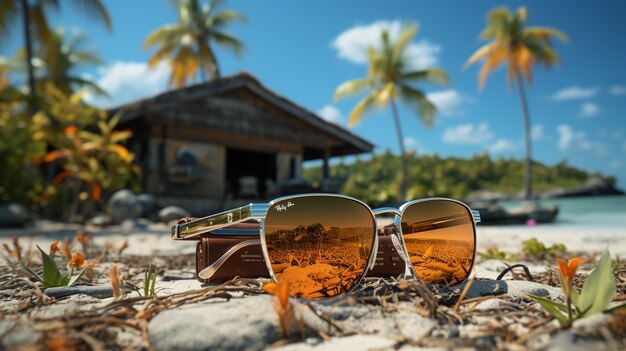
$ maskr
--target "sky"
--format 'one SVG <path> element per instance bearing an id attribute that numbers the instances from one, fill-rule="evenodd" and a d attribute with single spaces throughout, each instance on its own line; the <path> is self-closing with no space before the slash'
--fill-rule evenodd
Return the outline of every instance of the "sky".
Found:
<path id="1" fill-rule="evenodd" d="M 562 63 L 552 69 L 536 67 L 532 84 L 527 90 L 532 126 L 534 159 L 551 165 L 565 159 L 571 165 L 616 176 L 621 187 L 626 187 L 626 26 L 623 20 L 626 2 L 618 1 L 422 1 L 301 1 L 277 0 L 257 1 L 229 0 L 225 6 L 247 15 L 249 23 L 232 25 L 229 30 L 246 44 L 246 50 L 240 58 L 217 48 L 217 56 L 224 76 L 243 71 L 251 72 L 266 86 L 334 123 L 347 128 L 347 116 L 359 100 L 354 98 L 333 102 L 333 91 L 344 81 L 365 76 L 367 72 L 365 51 L 368 45 L 375 45 L 383 28 L 395 34 L 403 23 L 418 23 L 420 31 L 407 50 L 416 68 L 439 67 L 447 71 L 451 79 L 450 86 L 418 85 L 437 106 L 439 111 L 435 125 L 427 129 L 407 106 L 399 109 L 406 147 L 421 153 L 434 153 L 466 157 L 487 151 L 494 157 L 522 158 L 524 154 L 522 110 L 517 90 L 508 88 L 505 71 L 501 69 L 490 75 L 483 91 L 478 90 L 477 77 L 479 66 L 463 67 L 469 56 L 483 44 L 477 37 L 485 25 L 486 14 L 492 9 L 504 5 L 514 8 L 523 4 L 529 9 L 529 25 L 554 27 L 568 33 L 568 43 L 555 42 L 555 48 L 561 55 Z M 105 1 L 113 21 L 113 31 L 109 32 L 96 21 L 77 12 L 64 2 L 62 12 L 51 16 L 51 24 L 89 35 L 87 47 L 96 50 L 104 63 L 103 67 L 83 67 L 77 73 L 94 80 L 111 95 L 111 99 L 89 96 L 89 101 L 103 107 L 110 107 L 165 91 L 169 72 L 165 65 L 147 71 L 146 63 L 152 52 L 141 45 L 149 33 L 160 26 L 177 21 L 177 11 L 165 0 L 121 1 Z M 399 149 L 390 110 L 384 109 L 370 114 L 350 130 L 375 144 L 377 153 L 389 148 L 394 153 Z M 0 45 L 1 55 L 12 55 L 22 43 L 20 28 L 16 26 L 9 42 Z"/>

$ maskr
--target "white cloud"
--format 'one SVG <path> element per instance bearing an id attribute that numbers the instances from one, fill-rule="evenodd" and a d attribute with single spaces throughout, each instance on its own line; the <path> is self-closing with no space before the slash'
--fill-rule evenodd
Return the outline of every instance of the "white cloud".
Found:
<path id="1" fill-rule="evenodd" d="M 577 150 L 588 151 L 595 151 L 598 155 L 602 155 L 606 154 L 606 147 L 601 143 L 588 140 L 585 133 L 581 131 L 575 131 L 570 125 L 562 124 L 556 129 L 559 135 L 558 148 L 564 151 L 573 151 Z"/>
<path id="2" fill-rule="evenodd" d="M 405 137 L 404 140 L 404 144 L 407 149 L 413 149 L 413 150 L 417 149 L 418 144 L 415 138 L 411 137 Z"/>
<path id="3" fill-rule="evenodd" d="M 586 102 L 580 105 L 579 116 L 582 118 L 589 118 L 597 116 L 601 111 L 601 109 L 596 103 L 590 102 Z"/>
<path id="4" fill-rule="evenodd" d="M 470 123 L 468 124 L 461 124 L 455 127 L 447 128 L 442 135 L 442 141 L 446 143 L 455 144 L 483 144 L 492 140 L 496 137 L 495 136 L 487 123 L 483 123 L 476 125 Z"/>
<path id="5" fill-rule="evenodd" d="M 94 105 L 104 108 L 117 106 L 163 92 L 167 87 L 167 81 L 170 71 L 167 64 L 161 64 L 153 69 L 149 69 L 146 63 L 140 62 L 117 61 L 106 67 L 99 70 L 99 76 L 96 82 L 100 87 L 108 93 L 110 97 L 97 96 L 90 93 L 85 95 L 85 100 Z"/>
<path id="6" fill-rule="evenodd" d="M 531 138 L 534 140 L 542 140 L 546 139 L 545 130 L 544 132 L 544 127 L 542 124 L 538 124 L 531 127 Z"/>
<path id="7" fill-rule="evenodd" d="M 521 142 L 509 140 L 507 139 L 498 139 L 497 141 L 492 144 L 487 146 L 486 149 L 492 153 L 499 153 L 517 150 L 522 146 Z"/>
<path id="8" fill-rule="evenodd" d="M 465 99 L 454 89 L 445 90 L 429 93 L 427 94 L 427 98 L 436 106 L 439 113 L 444 116 L 459 116 L 463 114 L 462 105 Z"/>
<path id="9" fill-rule="evenodd" d="M 318 111 L 318 115 L 322 117 L 325 120 L 329 122 L 337 124 L 341 124 L 344 120 L 344 117 L 340 111 L 334 106 L 330 105 L 327 105 Z"/>
<path id="10" fill-rule="evenodd" d="M 379 49 L 381 41 L 381 34 L 383 30 L 387 30 L 391 40 L 395 40 L 399 36 L 403 23 L 399 20 L 390 21 L 382 20 L 366 25 L 358 25 L 348 29 L 339 34 L 330 45 L 338 51 L 338 56 L 353 63 L 360 64 L 367 64 L 367 50 L 370 45 Z M 437 55 L 441 53 L 441 46 L 430 42 L 426 40 L 420 40 L 419 42 L 409 44 L 406 48 L 404 53 L 412 63 L 410 68 L 424 68 L 432 66 L 438 62 Z"/>
<path id="11" fill-rule="evenodd" d="M 600 88 L 594 87 L 585 88 L 577 86 L 571 86 L 560 90 L 553 94 L 551 98 L 554 101 L 560 101 L 580 99 L 587 99 L 592 97 L 596 95 L 600 92 Z"/>
<path id="12" fill-rule="evenodd" d="M 626 95 L 626 86 L 618 85 L 614 85 L 609 88 L 609 93 L 612 95 L 619 96 Z"/>
<path id="13" fill-rule="evenodd" d="M 610 163 L 610 167 L 616 169 L 621 168 L 623 166 L 623 162 L 620 160 L 612 160 Z"/>

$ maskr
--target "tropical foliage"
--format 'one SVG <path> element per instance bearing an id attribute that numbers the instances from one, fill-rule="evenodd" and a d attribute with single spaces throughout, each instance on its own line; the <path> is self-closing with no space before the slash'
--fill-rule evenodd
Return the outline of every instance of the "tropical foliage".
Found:
<path id="1" fill-rule="evenodd" d="M 573 285 L 575 275 L 578 267 L 584 259 L 579 257 L 571 259 L 567 262 L 561 259 L 557 259 L 559 266 L 559 273 L 561 285 L 566 300 L 564 304 L 542 297 L 531 295 L 529 296 L 535 300 L 551 315 L 560 323 L 565 326 L 570 326 L 573 321 L 606 311 L 616 293 L 616 282 L 609 251 L 606 249 L 603 254 L 595 269 L 588 275 L 580 294 Z M 617 308 L 624 308 L 623 304 Z"/>
<path id="2" fill-rule="evenodd" d="M 69 35 L 62 27 L 53 32 L 49 45 L 46 49 L 40 48 L 32 60 L 35 76 L 39 87 L 44 87 L 47 83 L 51 83 L 65 94 L 69 95 L 81 88 L 87 88 L 94 92 L 103 95 L 107 95 L 100 87 L 88 79 L 81 77 L 77 72 L 78 69 L 91 65 L 100 65 L 102 62 L 94 51 L 83 49 L 88 37 L 80 33 Z M 12 67 L 19 72 L 26 72 L 26 50 L 21 48 L 10 62 Z"/>
<path id="3" fill-rule="evenodd" d="M 0 4 L 0 43 L 6 40 L 11 32 L 17 21 L 21 20 L 24 29 L 25 51 L 24 60 L 27 68 L 28 84 L 30 92 L 30 108 L 34 110 L 37 106 L 35 97 L 36 91 L 33 63 L 34 44 L 38 45 L 45 51 L 47 56 L 55 54 L 54 45 L 54 35 L 49 25 L 48 14 L 51 11 L 58 11 L 62 6 L 60 0 L 37 0 L 33 1 L 19 0 L 3 0 Z M 110 31 L 112 27 L 110 16 L 102 0 L 74 0 L 62 2 L 64 4 L 70 3 L 76 8 L 93 18 L 102 22 Z"/>
<path id="4" fill-rule="evenodd" d="M 407 192 L 407 164 L 404 158 L 405 153 L 404 140 L 397 110 L 397 101 L 402 102 L 412 107 L 425 125 L 430 127 L 434 122 L 436 107 L 427 98 L 423 92 L 413 86 L 413 84 L 423 82 L 442 84 L 448 84 L 448 76 L 444 71 L 438 68 L 414 69 L 410 58 L 407 54 L 406 49 L 417 33 L 418 29 L 417 25 L 408 25 L 403 27 L 401 32 L 396 40 L 391 39 L 388 31 L 384 30 L 381 35 L 381 48 L 368 47 L 368 74 L 366 78 L 351 80 L 343 83 L 336 89 L 335 96 L 336 100 L 359 93 L 367 92 L 366 96 L 358 103 L 349 116 L 349 122 L 351 126 L 359 122 L 364 114 L 378 107 L 391 106 L 396 131 L 400 148 L 401 159 L 400 198 L 406 198 Z"/>
<path id="5" fill-rule="evenodd" d="M 486 77 L 495 69 L 505 63 L 508 67 L 507 74 L 509 87 L 513 82 L 517 82 L 523 110 L 526 150 L 526 158 L 524 178 L 524 195 L 528 200 L 532 195 L 532 168 L 531 135 L 530 118 L 524 88 L 524 78 L 528 83 L 532 82 L 532 67 L 539 64 L 551 67 L 559 61 L 559 56 L 553 48 L 551 39 L 556 38 L 563 40 L 567 39 L 565 34 L 555 29 L 547 27 L 527 27 L 528 12 L 524 6 L 519 8 L 512 14 L 508 8 L 503 7 L 491 11 L 487 18 L 487 28 L 479 35 L 481 39 L 490 40 L 490 42 L 479 49 L 470 57 L 465 65 L 471 65 L 483 60 L 483 65 L 478 76 L 479 86 L 482 90 L 485 83 Z"/>
<path id="6" fill-rule="evenodd" d="M 149 62 L 151 68 L 163 61 L 168 62 L 171 70 L 169 85 L 173 87 L 181 87 L 190 82 L 195 82 L 199 73 L 200 81 L 220 76 L 219 65 L 212 44 L 217 44 L 220 48 L 232 51 L 239 57 L 244 48 L 243 43 L 225 30 L 231 23 L 239 21 L 246 21 L 246 17 L 232 10 L 221 10 L 223 0 L 211 0 L 203 6 L 199 0 L 179 0 L 174 2 L 178 11 L 178 23 L 165 25 L 152 32 L 145 41 L 144 46 L 148 48 L 157 47 Z"/>
<path id="7" fill-rule="evenodd" d="M 408 198 L 419 198 L 427 196 L 444 196 L 456 198 L 463 198 L 473 190 L 482 189 L 517 195 L 521 186 L 523 170 L 523 161 L 503 158 L 492 158 L 487 154 L 475 155 L 471 158 L 449 157 L 441 157 L 437 154 L 418 156 L 414 153 L 408 153 L 406 158 L 408 166 Z M 373 156 L 369 159 L 358 159 L 351 163 L 341 163 L 330 167 L 330 176 L 339 180 L 340 192 L 356 197 L 374 205 L 399 202 L 398 185 L 400 181 L 400 175 L 397 171 L 401 162 L 400 157 L 387 151 Z M 535 173 L 533 180 L 535 189 L 546 190 L 558 187 L 570 188 L 583 186 L 590 177 L 599 177 L 608 184 L 614 184 L 616 179 L 596 174 L 591 174 L 568 165 L 563 161 L 552 166 L 548 166 L 537 162 L 533 162 Z M 304 170 L 304 177 L 314 183 L 322 179 L 322 167 L 311 167 Z"/>
<path id="8" fill-rule="evenodd" d="M 136 176 L 140 174 L 139 168 L 133 164 L 134 156 L 121 144 L 133 135 L 127 130 L 118 131 L 114 129 L 122 116 L 119 114 L 109 119 L 103 111 L 84 104 L 81 100 L 83 90 L 68 97 L 50 84 L 46 93 L 49 98 L 54 100 L 47 111 L 41 111 L 37 115 L 44 119 L 47 126 L 45 134 L 48 142 L 54 149 L 45 155 L 41 161 L 48 163 L 57 162 L 63 169 L 54 179 L 42 198 L 46 200 L 59 191 L 59 184 L 67 184 L 60 189 L 73 193 L 72 214 L 78 213 L 76 198 L 83 203 L 83 212 L 93 210 L 93 201 L 98 202 L 102 197 L 103 191 L 112 191 L 124 187 Z"/>

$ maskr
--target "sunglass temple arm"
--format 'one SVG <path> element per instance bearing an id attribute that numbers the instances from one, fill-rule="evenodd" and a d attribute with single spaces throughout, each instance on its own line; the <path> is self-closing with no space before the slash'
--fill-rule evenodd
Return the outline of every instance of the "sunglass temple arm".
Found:
<path id="1" fill-rule="evenodd" d="M 265 217 L 269 205 L 265 203 L 252 203 L 247 205 L 205 217 L 199 218 L 186 223 L 177 224 L 172 227 L 171 234 L 172 239 L 177 240 L 187 239 L 204 233 L 222 228 L 249 220 L 259 220 Z"/>

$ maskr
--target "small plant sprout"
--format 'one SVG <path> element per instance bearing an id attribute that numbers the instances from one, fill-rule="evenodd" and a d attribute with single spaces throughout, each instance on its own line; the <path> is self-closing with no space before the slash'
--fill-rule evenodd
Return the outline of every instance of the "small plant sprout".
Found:
<path id="1" fill-rule="evenodd" d="M 576 320 L 606 311 L 616 292 L 616 285 L 609 251 L 606 249 L 603 254 L 595 269 L 589 274 L 580 293 L 576 289 L 573 285 L 574 276 L 578 267 L 584 258 L 575 258 L 566 262 L 558 258 L 560 280 L 565 298 L 565 304 L 557 302 L 538 296 L 530 295 L 530 297 L 536 301 L 563 326 L 568 327 Z"/>
<path id="2" fill-rule="evenodd" d="M 45 288 L 67 286 L 73 286 L 85 272 L 89 265 L 85 265 L 84 257 L 79 253 L 70 256 L 67 266 L 68 275 L 63 275 L 57 267 L 53 259 L 38 246 L 36 248 L 40 251 L 43 265 L 43 273 L 41 277 L 35 273 L 23 263 L 20 263 L 20 268 L 25 272 L 42 283 Z M 75 275 L 74 272 L 77 268 L 79 270 Z"/>
<path id="3" fill-rule="evenodd" d="M 274 302 L 274 308 L 277 314 L 282 332 L 286 338 L 290 338 L 293 324 L 295 319 L 295 310 L 289 299 L 289 284 L 285 282 L 276 283 L 272 282 L 263 286 L 263 290 L 273 295 L 277 298 Z"/>
<path id="4" fill-rule="evenodd" d="M 120 298 L 121 295 L 120 290 L 120 285 L 118 273 L 116 264 L 111 267 L 110 273 L 111 285 L 112 286 L 113 294 L 116 299 Z"/>
<path id="5" fill-rule="evenodd" d="M 152 263 L 150 263 L 144 275 L 144 284 L 143 286 L 144 296 L 148 297 L 149 296 L 154 296 L 155 294 L 155 285 L 157 277 L 157 267 L 152 265 Z"/>

